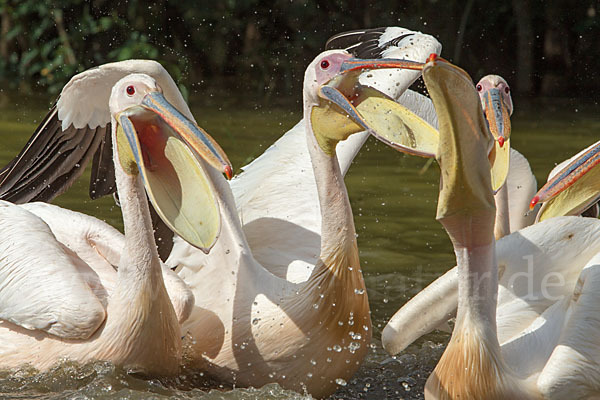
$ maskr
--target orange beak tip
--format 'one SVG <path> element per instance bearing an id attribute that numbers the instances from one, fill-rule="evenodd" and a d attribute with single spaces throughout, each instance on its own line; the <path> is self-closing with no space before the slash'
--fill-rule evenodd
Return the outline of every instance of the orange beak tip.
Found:
<path id="1" fill-rule="evenodd" d="M 530 210 L 533 210 L 535 206 L 536 206 L 540 199 L 540 198 L 537 194 L 536 197 L 535 195 L 531 201 L 529 206 Z"/>
<path id="2" fill-rule="evenodd" d="M 505 141 L 504 137 L 500 136 L 498 139 L 499 146 L 502 147 L 503 147 Z"/>
<path id="3" fill-rule="evenodd" d="M 427 62 L 434 61 L 438 58 L 438 55 L 435 53 L 431 53 L 428 58 L 427 61 Z"/>
<path id="4" fill-rule="evenodd" d="M 231 166 L 230 165 L 226 165 L 228 166 L 225 166 L 224 172 L 229 181 L 230 180 L 231 180 L 233 176 L 233 171 Z"/>

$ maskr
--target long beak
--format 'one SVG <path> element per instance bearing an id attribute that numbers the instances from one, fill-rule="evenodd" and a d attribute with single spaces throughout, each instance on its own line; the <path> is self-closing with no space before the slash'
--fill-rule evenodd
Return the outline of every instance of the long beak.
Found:
<path id="1" fill-rule="evenodd" d="M 492 142 L 482 110 L 480 100 L 470 76 L 464 71 L 444 60 L 429 61 L 423 72 L 423 77 L 438 116 L 440 131 L 440 142 L 436 157 L 440 166 L 442 176 L 437 211 L 437 219 L 443 222 L 453 241 L 465 246 L 480 243 L 488 243 L 487 231 L 482 231 L 480 236 L 471 236 L 466 232 L 451 228 L 451 221 L 456 217 L 480 218 L 493 224 L 495 206 L 492 194 L 490 167 L 488 156 Z"/>
<path id="2" fill-rule="evenodd" d="M 409 60 L 397 59 L 368 59 L 350 58 L 342 63 L 340 71 L 341 73 L 345 73 L 353 71 L 362 71 L 366 69 L 398 68 L 418 70 L 422 70 L 424 66 L 424 63 Z"/>
<path id="3" fill-rule="evenodd" d="M 352 58 L 342 64 L 341 73 L 319 89 L 319 94 L 321 98 L 334 104 L 342 110 L 344 115 L 348 115 L 354 123 L 350 123 L 331 113 L 324 115 L 315 114 L 314 118 L 331 129 L 336 129 L 350 133 L 366 130 L 378 139 L 392 147 L 403 152 L 424 157 L 434 157 L 439 140 L 437 131 L 427 123 L 406 108 L 375 89 L 360 85 L 358 81 L 361 72 L 367 69 L 398 68 L 416 70 L 422 70 L 425 64 L 420 62 L 396 59 L 371 59 L 367 60 Z"/>
<path id="4" fill-rule="evenodd" d="M 482 100 L 482 105 L 489 129 L 495 140 L 495 145 L 490 154 L 490 158 L 493 166 L 492 171 L 492 185 L 494 192 L 497 192 L 504 184 L 508 175 L 510 152 L 510 139 L 511 127 L 510 114 L 499 90 L 494 88 L 484 93 Z"/>
<path id="5" fill-rule="evenodd" d="M 116 116 L 117 126 L 117 145 L 120 161 L 125 171 L 131 174 L 139 172 L 143 178 L 144 184 L 149 197 L 162 220 L 176 233 L 191 244 L 207 252 L 218 239 L 221 224 L 219 209 L 211 180 L 199 158 L 231 177 L 232 169 L 226 155 L 217 143 L 205 132 L 175 109 L 159 92 L 153 92 L 146 95 L 140 106 L 131 107 Z"/>
<path id="6" fill-rule="evenodd" d="M 600 162 L 600 142 L 597 142 L 584 151 L 544 185 L 533 198 L 530 204 L 531 210 L 538 203 L 544 202 L 536 220 L 541 221 L 555 216 L 570 215 L 578 215 L 599 200 L 600 196 L 600 168 L 595 168 Z"/>
<path id="7" fill-rule="evenodd" d="M 172 129 L 179 133 L 186 142 L 195 149 L 198 154 L 213 167 L 222 172 L 231 180 L 233 173 L 231 164 L 223 150 L 213 138 L 186 117 L 168 102 L 160 92 L 153 92 L 145 96 L 142 104 L 162 117 L 165 122 L 170 125 Z"/>

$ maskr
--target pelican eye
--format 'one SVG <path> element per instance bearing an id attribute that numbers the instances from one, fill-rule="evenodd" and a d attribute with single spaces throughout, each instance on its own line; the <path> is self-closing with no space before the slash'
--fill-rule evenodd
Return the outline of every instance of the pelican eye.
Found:
<path id="1" fill-rule="evenodd" d="M 135 93 L 135 89 L 133 85 L 129 85 L 131 86 L 127 86 L 126 91 L 129 96 L 131 96 Z"/>
<path id="2" fill-rule="evenodd" d="M 510 91 L 510 89 L 507 85 L 504 90 L 507 95 Z"/>
<path id="3" fill-rule="evenodd" d="M 478 92 L 481 92 L 482 88 L 482 85 L 481 84 L 477 84 L 476 89 Z"/>
<path id="4" fill-rule="evenodd" d="M 328 60 L 325 60 L 321 61 L 320 65 L 322 69 L 327 69 L 330 65 L 329 61 Z"/>

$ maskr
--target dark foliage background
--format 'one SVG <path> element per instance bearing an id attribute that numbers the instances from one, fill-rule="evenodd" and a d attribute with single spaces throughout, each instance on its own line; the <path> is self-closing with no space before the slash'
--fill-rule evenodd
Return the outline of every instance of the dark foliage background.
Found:
<path id="1" fill-rule="evenodd" d="M 166 67 L 184 91 L 224 98 L 246 98 L 270 100 L 280 97 L 297 100 L 305 66 L 322 49 L 327 38 L 337 32 L 358 28 L 398 25 L 434 35 L 444 45 L 443 55 L 468 70 L 475 80 L 487 73 L 500 73 L 512 84 L 514 92 L 522 96 L 586 96 L 591 98 L 600 86 L 600 79 L 595 70 L 595 62 L 600 54 L 598 0 L 518 0 L 493 2 L 488 0 L 409 0 L 387 1 L 349 0 L 166 0 L 150 2 L 138 0 L 64 0 L 50 1 L 28 0 L 0 0 L 0 88 L 40 91 L 56 94 L 73 74 L 102 63 L 136 57 L 157 59 Z"/>

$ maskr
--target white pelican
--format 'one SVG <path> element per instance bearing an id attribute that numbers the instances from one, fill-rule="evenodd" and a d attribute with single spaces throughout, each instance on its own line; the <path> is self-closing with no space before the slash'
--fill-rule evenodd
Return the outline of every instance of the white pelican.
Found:
<path id="1" fill-rule="evenodd" d="M 171 228 L 199 247 L 209 247 L 218 236 L 219 216 L 212 197 L 203 194 L 210 185 L 194 154 L 203 157 L 213 165 L 227 172 L 231 169 L 225 155 L 211 138 L 183 116 L 167 102 L 155 80 L 144 74 L 132 74 L 118 81 L 111 91 L 109 106 L 111 120 L 116 184 L 120 195 L 125 234 L 119 253 L 107 251 L 104 245 L 112 239 L 112 232 L 90 217 L 46 205 L 38 206 L 31 204 L 20 206 L 4 201 L 0 205 L 0 228 L 2 232 L 0 243 L 0 368 L 12 368 L 25 364 L 44 370 L 63 358 L 83 363 L 90 360 L 107 360 L 131 370 L 154 375 L 174 374 L 178 371 L 182 355 L 181 332 L 177 315 L 167 293 L 153 235 L 146 194 L 151 198 L 159 214 Z M 61 215 L 67 225 L 86 224 L 88 231 L 83 244 L 73 249 L 64 244 L 34 212 Z M 199 200 L 205 209 L 196 211 Z M 75 251 L 86 248 L 80 255 Z"/>
<path id="2" fill-rule="evenodd" d="M 472 82 L 464 71 L 442 60 L 432 60 L 426 64 L 423 73 L 427 87 L 438 112 L 441 137 L 438 157 L 442 178 L 437 217 L 449 233 L 457 256 L 459 287 L 457 320 L 450 342 L 425 387 L 425 398 L 442 399 L 529 399 L 536 398 L 553 399 L 598 397 L 600 378 L 597 367 L 600 360 L 600 347 L 595 337 L 600 327 L 600 319 L 597 315 L 598 294 L 594 288 L 600 278 L 599 258 L 594 256 L 600 251 L 600 220 L 576 217 L 561 217 L 542 222 L 505 237 L 495 243 L 493 231 L 495 214 L 487 154 L 492 142 Z M 522 267 L 529 262 L 530 273 Z M 523 272 L 519 279 L 514 273 L 519 270 Z"/>
<path id="3" fill-rule="evenodd" d="M 295 239 L 301 252 L 320 241 L 315 264 L 311 265 L 308 278 L 300 282 L 294 282 L 276 275 L 255 259 L 237 219 L 223 225 L 220 237 L 209 255 L 198 252 L 182 240 L 177 240 L 167 263 L 177 267 L 178 272 L 196 293 L 216 292 L 215 296 L 197 301 L 195 310 L 183 327 L 189 332 L 188 355 L 193 364 L 218 377 L 243 385 L 259 386 L 275 381 L 285 387 L 299 391 L 306 390 L 315 397 L 324 397 L 332 393 L 339 383 L 349 379 L 358 367 L 367 350 L 372 331 L 365 285 L 361 273 L 352 214 L 336 153 L 336 143 L 372 124 L 380 126 L 379 118 L 390 118 L 385 105 L 395 102 L 378 97 L 373 90 L 359 85 L 356 70 L 366 68 L 395 67 L 406 63 L 390 59 L 376 60 L 353 60 L 344 50 L 330 50 L 320 55 L 308 66 L 304 81 L 304 128 L 315 179 L 321 225 L 320 237 L 308 230 L 294 227 L 283 219 L 279 220 L 280 232 L 283 240 Z M 290 252 L 278 260 L 285 268 L 296 254 Z M 378 113 L 370 111 L 374 103 L 379 106 Z M 356 108 L 350 104 L 348 98 L 356 99 Z M 217 289 L 214 284 L 219 278 L 221 282 Z M 376 130 L 371 132 L 379 137 L 381 133 Z M 314 254 L 305 263 L 315 260 Z M 231 273 L 223 273 L 223 266 Z"/>

